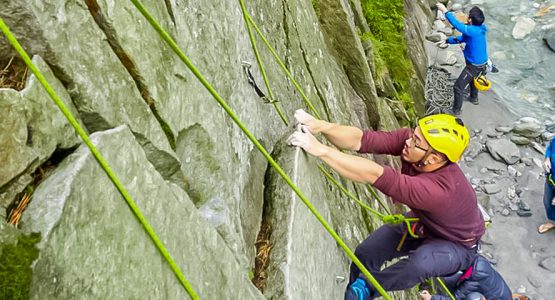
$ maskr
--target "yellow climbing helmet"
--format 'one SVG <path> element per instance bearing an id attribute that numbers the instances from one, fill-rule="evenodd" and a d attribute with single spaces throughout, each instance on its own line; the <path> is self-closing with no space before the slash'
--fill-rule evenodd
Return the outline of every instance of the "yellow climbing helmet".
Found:
<path id="1" fill-rule="evenodd" d="M 422 118 L 418 122 L 421 132 L 426 140 L 434 150 L 447 156 L 448 159 L 452 162 L 458 161 L 469 143 L 470 137 L 469 133 L 462 120 L 451 115 L 445 114 L 436 114 Z"/>
<path id="2" fill-rule="evenodd" d="M 489 81 L 484 75 L 480 75 L 477 77 L 475 77 L 473 82 L 475 87 L 479 90 L 482 91 L 486 91 L 490 89 L 491 87 L 491 81 Z"/>

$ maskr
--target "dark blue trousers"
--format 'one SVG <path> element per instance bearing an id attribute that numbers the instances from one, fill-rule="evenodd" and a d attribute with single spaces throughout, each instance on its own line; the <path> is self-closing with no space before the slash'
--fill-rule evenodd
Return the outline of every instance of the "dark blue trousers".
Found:
<path id="1" fill-rule="evenodd" d="M 473 85 L 474 78 L 479 76 L 480 74 L 485 75 L 486 71 L 486 65 L 481 66 L 477 66 L 467 63 L 465 67 L 459 76 L 454 85 L 454 101 L 452 110 L 456 113 L 460 112 L 464 101 L 468 98 L 471 101 L 477 101 L 478 97 L 478 92 L 477 88 Z"/>
<path id="2" fill-rule="evenodd" d="M 400 251 L 395 250 L 403 234 L 403 225 L 384 225 L 370 235 L 357 247 L 355 254 L 386 291 L 404 290 L 412 287 L 428 278 L 453 274 L 460 270 L 468 269 L 477 253 L 477 247 L 470 249 L 464 246 L 447 240 L 432 238 L 415 239 L 408 235 Z M 351 264 L 349 285 L 353 282 L 362 274 L 356 265 Z M 402 258 L 398 261 L 382 269 L 384 263 L 395 258 Z M 373 286 L 366 280 L 370 287 Z"/>
<path id="3" fill-rule="evenodd" d="M 546 181 L 544 189 L 544 196 L 543 200 L 546 213 L 548 220 L 555 222 L 555 206 L 552 205 L 552 200 L 555 195 L 554 191 L 554 187 L 547 181 Z"/>

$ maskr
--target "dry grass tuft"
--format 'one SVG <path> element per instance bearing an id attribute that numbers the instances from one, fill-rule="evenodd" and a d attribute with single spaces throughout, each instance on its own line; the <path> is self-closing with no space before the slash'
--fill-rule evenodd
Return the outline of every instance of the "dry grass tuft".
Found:
<path id="1" fill-rule="evenodd" d="M 19 223 L 21 216 L 23 212 L 27 206 L 31 198 L 31 194 L 25 193 L 15 209 L 13 209 L 9 215 L 8 219 L 8 223 L 17 227 Z"/>
<path id="2" fill-rule="evenodd" d="M 13 56 L 9 61 L 0 71 L 0 88 L 9 88 L 17 90 L 22 90 L 25 86 L 26 81 L 28 73 L 28 68 L 22 63 L 18 63 Z"/>
<path id="3" fill-rule="evenodd" d="M 267 221 L 263 221 L 255 244 L 257 251 L 255 262 L 254 276 L 252 280 L 253 284 L 263 293 L 267 277 L 266 269 L 267 269 L 269 260 L 269 256 L 272 249 L 272 245 L 270 244 L 271 226 Z"/>

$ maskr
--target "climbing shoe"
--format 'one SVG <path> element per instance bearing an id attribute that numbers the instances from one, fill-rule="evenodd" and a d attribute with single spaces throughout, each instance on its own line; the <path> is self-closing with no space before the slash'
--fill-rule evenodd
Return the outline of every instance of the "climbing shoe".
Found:
<path id="1" fill-rule="evenodd" d="M 360 278 L 359 278 L 354 282 L 346 289 L 345 296 L 344 300 L 370 300 L 372 299 L 372 295 L 370 290 L 367 285 L 367 284 L 364 279 Z"/>

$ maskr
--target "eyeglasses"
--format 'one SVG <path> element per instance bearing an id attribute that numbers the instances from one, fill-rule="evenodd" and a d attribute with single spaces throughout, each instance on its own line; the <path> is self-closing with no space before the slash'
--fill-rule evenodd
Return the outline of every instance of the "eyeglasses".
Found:
<path id="1" fill-rule="evenodd" d="M 420 138 L 416 135 L 414 134 L 414 130 L 412 130 L 410 135 L 409 138 L 410 140 L 409 145 L 412 147 L 417 148 L 423 151 L 427 152 L 429 149 L 429 148 L 427 149 L 420 146 L 421 140 L 420 142 Z"/>

